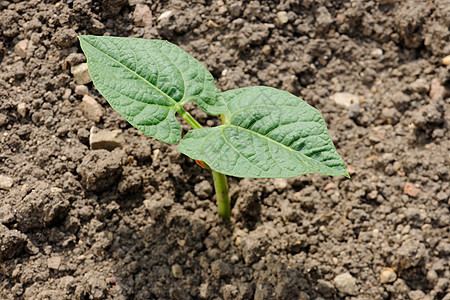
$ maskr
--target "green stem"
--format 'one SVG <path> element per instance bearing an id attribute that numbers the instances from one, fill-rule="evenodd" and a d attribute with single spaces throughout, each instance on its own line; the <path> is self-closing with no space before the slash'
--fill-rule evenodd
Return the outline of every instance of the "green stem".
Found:
<path id="1" fill-rule="evenodd" d="M 186 120 L 189 125 L 194 129 L 199 129 L 203 127 L 187 112 L 182 108 L 181 107 L 178 111 L 177 109 L 178 114 L 185 120 Z"/>
<path id="2" fill-rule="evenodd" d="M 229 219 L 231 214 L 231 208 L 230 201 L 228 193 L 227 179 L 225 175 L 216 171 L 212 170 L 213 177 L 216 194 L 218 209 L 218 215 L 226 219 Z"/>
<path id="3" fill-rule="evenodd" d="M 226 175 L 212 170 L 214 185 L 216 193 L 217 202 L 218 208 L 218 215 L 226 219 L 229 219 L 231 214 L 231 208 L 229 196 L 228 192 L 228 188 Z M 199 129 L 203 127 L 187 112 L 181 107 L 177 112 L 193 129 Z"/>

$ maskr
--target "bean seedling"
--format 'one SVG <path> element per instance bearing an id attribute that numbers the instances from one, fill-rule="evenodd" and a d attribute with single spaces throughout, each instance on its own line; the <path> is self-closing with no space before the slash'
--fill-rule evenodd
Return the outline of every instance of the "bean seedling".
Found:
<path id="1" fill-rule="evenodd" d="M 214 78 L 203 65 L 177 46 L 166 41 L 116 37 L 96 36 L 79 36 L 81 47 L 87 58 L 89 72 L 95 86 L 113 108 L 133 126 L 146 135 L 167 143 L 179 143 L 177 150 L 198 162 L 202 166 L 212 170 L 219 215 L 224 218 L 230 218 L 230 204 L 226 175 L 239 177 L 262 178 L 286 178 L 315 172 L 333 176 L 343 175 L 349 177 L 345 164 L 337 152 L 330 137 L 324 120 L 320 112 L 301 99 L 287 92 L 268 87 L 260 86 L 248 87 L 221 92 L 214 86 Z M 204 129 L 183 106 L 191 101 L 195 102 L 206 114 L 221 117 L 222 125 Z M 193 128 L 183 138 L 180 124 L 176 118 L 176 112 Z"/>

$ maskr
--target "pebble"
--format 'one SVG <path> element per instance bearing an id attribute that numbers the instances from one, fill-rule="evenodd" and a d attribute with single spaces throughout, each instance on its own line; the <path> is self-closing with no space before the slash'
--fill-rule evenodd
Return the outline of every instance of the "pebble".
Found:
<path id="1" fill-rule="evenodd" d="M 380 282 L 384 284 L 385 283 L 390 283 L 394 282 L 397 278 L 397 275 L 393 269 L 385 267 L 385 268 L 382 269 L 380 275 Z"/>
<path id="2" fill-rule="evenodd" d="M 376 228 L 374 230 L 373 228 L 372 235 L 375 239 L 379 238 L 380 234 L 380 230 Z"/>
<path id="3" fill-rule="evenodd" d="M 444 86 L 442 85 L 441 84 L 439 79 L 435 78 L 433 78 L 431 82 L 429 95 L 431 99 L 439 98 L 440 97 L 443 99 L 446 93 L 446 90 Z"/>
<path id="4" fill-rule="evenodd" d="M 438 275 L 436 271 L 432 269 L 430 269 L 427 273 L 426 278 L 429 283 L 433 286 L 437 283 L 438 279 Z"/>
<path id="5" fill-rule="evenodd" d="M 218 14 L 221 15 L 222 15 L 226 14 L 228 10 L 226 6 L 220 6 L 218 10 Z"/>
<path id="6" fill-rule="evenodd" d="M 336 104 L 348 108 L 354 104 L 359 103 L 359 101 L 358 96 L 350 93 L 344 92 L 341 92 L 333 94 L 330 98 L 336 103 Z"/>
<path id="7" fill-rule="evenodd" d="M 271 54 L 272 48 L 268 45 L 264 45 L 261 51 L 265 56 L 269 56 Z"/>
<path id="8" fill-rule="evenodd" d="M 428 92 L 430 88 L 430 86 L 428 82 L 424 79 L 422 78 L 417 79 L 417 80 L 410 84 L 409 88 L 414 92 L 422 93 L 423 92 Z"/>
<path id="9" fill-rule="evenodd" d="M 82 63 L 71 67 L 71 72 L 74 77 L 75 82 L 79 85 L 84 84 L 90 83 L 92 81 L 89 74 L 88 70 L 88 66 L 87 63 Z"/>
<path id="10" fill-rule="evenodd" d="M 175 264 L 171 266 L 172 273 L 174 277 L 175 278 L 179 279 L 183 277 L 183 272 L 181 266 L 177 264 Z"/>
<path id="11" fill-rule="evenodd" d="M 58 270 L 61 264 L 61 257 L 57 256 L 56 256 L 48 259 L 47 264 L 48 264 L 48 268 Z"/>
<path id="12" fill-rule="evenodd" d="M 152 161 L 155 162 L 157 161 L 160 153 L 160 150 L 159 149 L 155 149 L 152 154 Z"/>
<path id="13" fill-rule="evenodd" d="M 199 294 L 200 298 L 205 299 L 210 298 L 211 293 L 211 289 L 209 285 L 209 283 L 205 282 L 207 283 L 202 283 L 199 288 Z"/>
<path id="14" fill-rule="evenodd" d="M 152 25 L 152 13 L 148 5 L 138 3 L 137 5 L 136 3 L 135 9 L 133 13 L 133 17 L 135 25 L 138 26 L 147 27 Z"/>
<path id="15" fill-rule="evenodd" d="M 371 51 L 371 56 L 374 57 L 381 57 L 383 54 L 383 50 L 379 48 L 376 48 Z"/>
<path id="16" fill-rule="evenodd" d="M 423 291 L 419 290 L 412 290 L 414 291 L 410 291 L 408 294 L 410 300 L 423 300 L 425 296 L 425 293 Z"/>
<path id="17" fill-rule="evenodd" d="M 9 177 L 4 175 L 0 175 L 0 189 L 6 190 L 10 190 L 13 184 L 13 179 Z"/>
<path id="18" fill-rule="evenodd" d="M 237 263 L 238 261 L 239 263 L 239 256 L 235 254 L 233 254 L 230 258 L 230 262 L 233 264 Z"/>
<path id="19" fill-rule="evenodd" d="M 63 100 L 68 100 L 70 97 L 72 93 L 72 90 L 70 88 L 66 88 L 68 89 L 65 89 L 63 94 L 62 97 Z"/>
<path id="20" fill-rule="evenodd" d="M 376 199 L 378 195 L 378 191 L 376 190 L 371 191 L 368 195 L 367 193 L 367 198 L 371 200 L 375 200 Z"/>
<path id="21" fill-rule="evenodd" d="M 445 65 L 450 65 L 450 55 L 447 56 L 442 59 L 442 63 Z"/>
<path id="22" fill-rule="evenodd" d="M 358 291 L 358 286 L 357 288 L 356 280 L 351 274 L 347 272 L 339 275 L 334 278 L 334 284 L 337 289 L 342 293 L 350 295 L 357 295 Z"/>
<path id="23" fill-rule="evenodd" d="M 84 95 L 80 108 L 86 118 L 90 120 L 98 123 L 103 115 L 103 112 L 102 107 L 95 99 L 88 95 Z"/>
<path id="24" fill-rule="evenodd" d="M 161 21 L 163 19 L 171 17 L 173 13 L 172 11 L 167 11 L 163 13 L 158 17 L 158 19 L 156 20 Z"/>
<path id="25" fill-rule="evenodd" d="M 336 184 L 332 182 L 328 182 L 330 183 L 327 183 L 323 189 L 325 191 L 332 190 L 336 189 Z"/>
<path id="26" fill-rule="evenodd" d="M 288 15 L 286 11 L 279 11 L 278 13 L 277 11 L 277 16 L 275 20 L 276 25 L 280 27 L 284 26 L 289 20 Z"/>
<path id="27" fill-rule="evenodd" d="M 75 94 L 83 96 L 88 94 L 89 91 L 87 86 L 85 85 L 77 85 L 75 88 Z"/>
<path id="28" fill-rule="evenodd" d="M 122 130 L 118 129 L 110 131 L 108 130 L 99 130 L 93 126 L 90 131 L 89 142 L 90 146 L 92 150 L 101 149 L 112 150 L 123 145 L 125 141 L 122 135 Z"/>
<path id="29" fill-rule="evenodd" d="M 282 192 L 288 187 L 288 183 L 287 179 L 283 178 L 276 178 L 272 180 L 275 188 L 278 192 Z"/>
<path id="30" fill-rule="evenodd" d="M 417 197 L 418 193 L 419 195 L 420 190 L 411 183 L 407 182 L 404 187 L 404 193 L 412 197 Z"/>
<path id="31" fill-rule="evenodd" d="M 20 41 L 15 45 L 14 50 L 15 54 L 22 58 L 25 58 L 26 56 L 29 43 L 29 40 L 25 39 L 25 40 Z"/>
<path id="32" fill-rule="evenodd" d="M 209 28 L 219 28 L 222 26 L 218 24 L 213 21 L 214 20 L 209 19 L 207 22 L 206 26 Z"/>
<path id="33" fill-rule="evenodd" d="M 26 104 L 22 102 L 17 105 L 17 111 L 19 114 L 20 115 L 24 118 L 26 116 L 27 110 Z"/>

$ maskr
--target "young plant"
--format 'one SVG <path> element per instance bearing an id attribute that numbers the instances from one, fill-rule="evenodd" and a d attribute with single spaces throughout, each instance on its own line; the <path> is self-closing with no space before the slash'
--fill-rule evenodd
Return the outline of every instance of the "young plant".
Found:
<path id="1" fill-rule="evenodd" d="M 263 178 L 286 178 L 314 172 L 334 176 L 343 175 L 349 177 L 345 164 L 337 152 L 330 137 L 324 120 L 320 112 L 299 98 L 287 92 L 264 86 L 249 87 L 221 92 L 214 86 L 214 78 L 203 65 L 177 46 L 166 41 L 116 37 L 86 36 L 79 36 L 81 47 L 87 58 L 89 72 L 95 86 L 115 110 L 120 114 L 132 125 L 146 135 L 167 143 L 179 143 L 178 150 L 199 163 L 202 167 L 211 169 L 216 193 L 219 215 L 225 218 L 230 218 L 230 203 L 228 192 L 226 175 L 240 177 Z M 210 128 L 203 128 L 182 106 L 191 101 L 195 102 L 207 114 L 221 117 L 222 125 Z M 180 125 L 175 116 L 176 112 L 193 128 L 182 138 Z"/>

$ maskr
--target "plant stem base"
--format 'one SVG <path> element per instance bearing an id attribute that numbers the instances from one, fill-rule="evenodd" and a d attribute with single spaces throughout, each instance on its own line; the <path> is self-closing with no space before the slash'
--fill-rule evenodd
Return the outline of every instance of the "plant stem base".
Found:
<path id="1" fill-rule="evenodd" d="M 215 171 L 212 171 L 217 200 L 218 212 L 219 216 L 220 216 L 226 219 L 229 219 L 231 214 L 231 208 L 229 196 L 228 191 L 227 180 L 226 175 L 223 174 Z"/>

